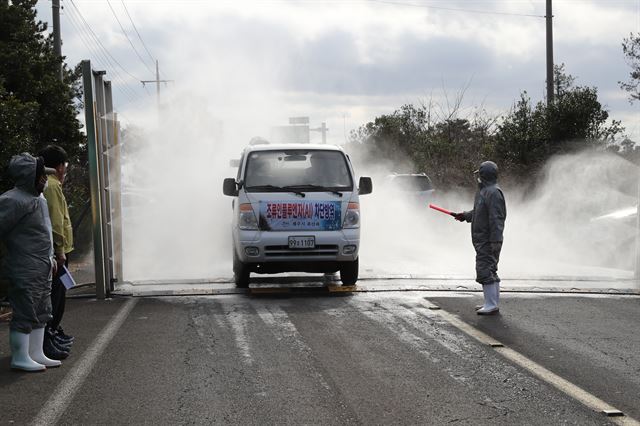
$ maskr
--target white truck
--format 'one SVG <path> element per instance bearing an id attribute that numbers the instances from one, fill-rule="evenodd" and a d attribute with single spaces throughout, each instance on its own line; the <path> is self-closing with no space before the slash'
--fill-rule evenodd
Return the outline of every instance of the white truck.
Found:
<path id="1" fill-rule="evenodd" d="M 340 147 L 327 145 L 288 144 L 284 145 L 252 145 L 244 150 L 240 159 L 237 177 L 224 179 L 223 194 L 233 197 L 233 269 L 236 287 L 248 287 L 251 273 L 265 274 L 287 272 L 332 273 L 339 271 L 343 285 L 354 285 L 358 278 L 358 257 L 360 241 L 360 209 L 359 196 L 372 193 L 372 180 L 361 176 L 357 185 L 350 159 Z"/>

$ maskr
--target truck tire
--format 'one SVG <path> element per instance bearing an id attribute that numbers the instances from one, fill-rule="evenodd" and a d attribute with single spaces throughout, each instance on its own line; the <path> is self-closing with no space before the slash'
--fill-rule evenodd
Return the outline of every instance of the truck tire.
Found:
<path id="1" fill-rule="evenodd" d="M 340 266 L 340 277 L 343 285 L 350 286 L 355 285 L 358 279 L 359 265 L 359 258 L 354 261 L 348 262 L 343 262 Z"/>
<path id="2" fill-rule="evenodd" d="M 233 255 L 233 264 L 234 280 L 236 287 L 241 288 L 248 288 L 250 281 L 250 272 L 248 266 L 241 261 L 238 257 L 234 248 Z"/>

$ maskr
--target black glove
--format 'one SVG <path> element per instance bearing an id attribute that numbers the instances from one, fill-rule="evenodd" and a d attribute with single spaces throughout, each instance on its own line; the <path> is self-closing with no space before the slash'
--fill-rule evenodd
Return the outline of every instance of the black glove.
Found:
<path id="1" fill-rule="evenodd" d="M 452 213 L 452 216 L 458 221 L 463 222 L 465 221 L 465 217 L 464 213 Z"/>

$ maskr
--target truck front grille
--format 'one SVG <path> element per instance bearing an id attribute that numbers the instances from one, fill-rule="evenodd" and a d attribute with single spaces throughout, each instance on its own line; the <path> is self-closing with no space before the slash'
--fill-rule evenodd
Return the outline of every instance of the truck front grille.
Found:
<path id="1" fill-rule="evenodd" d="M 298 256 L 302 257 L 317 256 L 319 257 L 324 256 L 337 256 L 340 248 L 336 245 L 318 245 L 312 249 L 291 249 L 286 245 L 279 245 L 277 246 L 265 246 L 265 257 L 294 257 Z"/>

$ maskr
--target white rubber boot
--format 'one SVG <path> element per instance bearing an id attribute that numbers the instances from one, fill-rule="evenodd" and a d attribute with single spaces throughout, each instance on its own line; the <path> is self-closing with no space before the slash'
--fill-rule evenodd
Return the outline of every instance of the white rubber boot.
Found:
<path id="1" fill-rule="evenodd" d="M 498 283 L 492 283 L 490 284 L 483 285 L 484 302 L 484 306 L 475 312 L 479 315 L 491 315 L 495 314 L 499 312 L 498 303 L 498 297 L 499 292 Z"/>
<path id="2" fill-rule="evenodd" d="M 29 348 L 30 334 L 22 333 L 15 330 L 10 330 L 10 337 L 11 359 L 11 368 L 14 369 L 32 372 L 43 371 L 47 368 L 43 365 L 34 361 L 29 355 Z"/>
<path id="3" fill-rule="evenodd" d="M 44 328 L 39 328 L 37 329 L 33 329 L 29 339 L 29 355 L 31 359 L 38 363 L 43 365 L 48 368 L 58 367 L 61 365 L 61 361 L 57 360 L 53 360 L 49 358 L 44 354 L 43 350 L 43 346 L 45 330 Z"/>
<path id="4" fill-rule="evenodd" d="M 496 295 L 495 293 L 496 306 L 500 307 L 499 306 L 500 292 L 500 281 L 499 281 L 495 283 L 496 285 Z"/>

